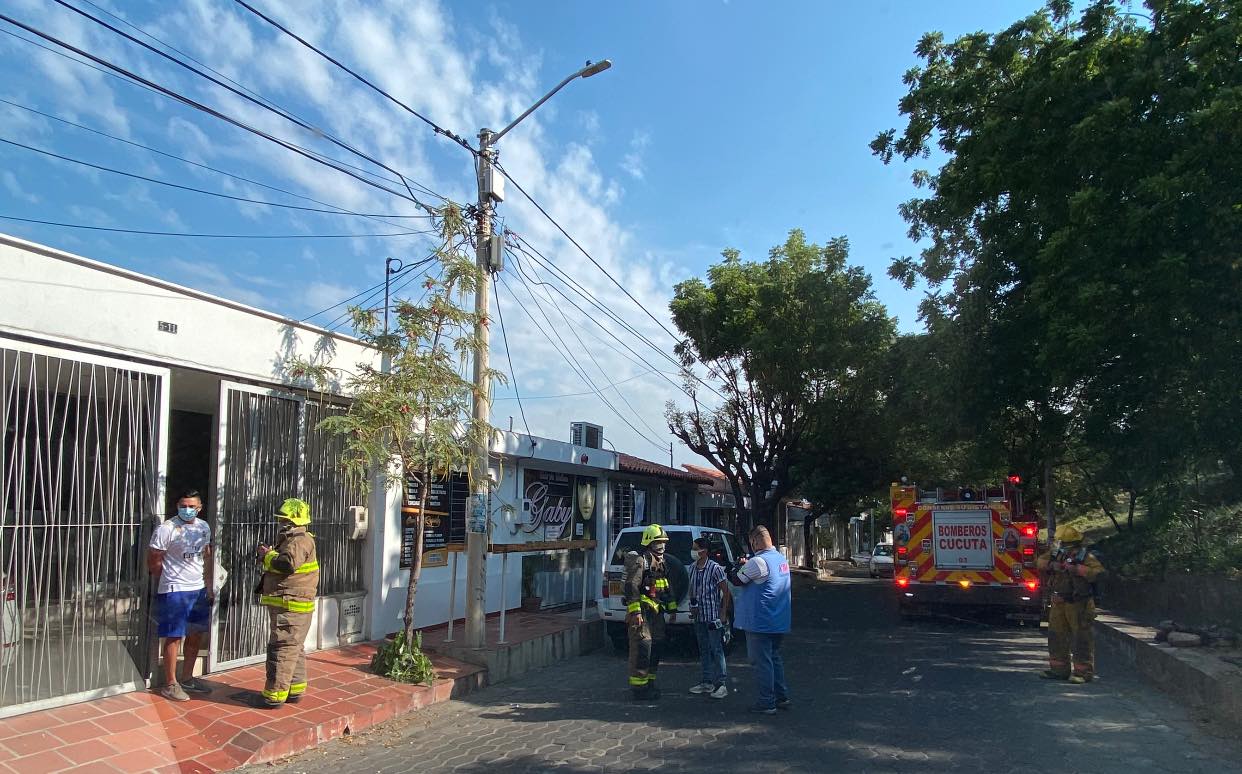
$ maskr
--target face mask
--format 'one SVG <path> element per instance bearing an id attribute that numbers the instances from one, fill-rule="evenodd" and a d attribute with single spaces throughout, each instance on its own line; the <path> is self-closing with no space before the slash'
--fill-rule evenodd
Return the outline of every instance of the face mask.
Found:
<path id="1" fill-rule="evenodd" d="M 652 543 L 652 551 L 656 556 L 661 556 L 665 553 L 666 547 L 666 543 L 661 542 L 657 543 Z"/>
<path id="2" fill-rule="evenodd" d="M 193 521 L 196 517 L 199 509 L 192 507 L 179 507 L 177 514 L 182 521 L 189 522 Z"/>

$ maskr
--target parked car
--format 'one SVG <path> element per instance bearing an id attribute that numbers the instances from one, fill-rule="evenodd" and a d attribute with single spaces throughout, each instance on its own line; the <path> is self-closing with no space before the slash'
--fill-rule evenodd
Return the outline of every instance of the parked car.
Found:
<path id="1" fill-rule="evenodd" d="M 622 601 L 625 553 L 639 549 L 643 526 L 624 528 L 614 540 L 610 548 L 609 561 L 602 587 L 602 596 L 597 601 L 597 606 L 609 636 L 618 650 L 624 651 L 628 646 L 625 605 Z M 710 556 L 723 566 L 744 557 L 741 541 L 733 534 L 721 529 L 692 525 L 662 525 L 669 537 L 667 553 L 674 557 L 687 571 L 693 562 L 692 542 L 700 536 L 708 538 Z M 693 641 L 689 611 L 689 572 L 679 572 L 670 577 L 672 589 L 678 600 L 678 616 L 670 634 L 674 636 L 684 635 Z"/>
<path id="2" fill-rule="evenodd" d="M 869 567 L 870 576 L 873 578 L 879 577 L 883 575 L 892 576 L 894 572 L 893 544 L 878 544 L 873 549 L 870 556 Z"/>

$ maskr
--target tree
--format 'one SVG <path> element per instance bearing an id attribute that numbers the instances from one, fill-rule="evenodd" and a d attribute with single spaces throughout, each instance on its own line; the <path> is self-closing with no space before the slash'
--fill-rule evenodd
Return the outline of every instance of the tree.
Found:
<path id="1" fill-rule="evenodd" d="M 677 349 L 687 366 L 700 361 L 709 371 L 705 381 L 721 400 L 714 406 L 706 405 L 700 384 L 688 377 L 689 408 L 682 410 L 670 401 L 666 414 L 672 433 L 724 474 L 738 503 L 740 528 L 773 524 L 777 505 L 798 485 L 795 467 L 802 459 L 817 415 L 812 409 L 820 400 L 849 388 L 869 361 L 891 341 L 895 324 L 872 294 L 869 276 L 858 267 L 847 267 L 848 241 L 839 237 L 822 246 L 807 242 L 803 231 L 793 230 L 784 244 L 772 248 L 766 263 L 743 262 L 736 250 L 723 251 L 724 261 L 709 268 L 707 284 L 697 278 L 678 283 L 670 306 L 674 322 L 687 339 Z"/>
<path id="2" fill-rule="evenodd" d="M 420 304 L 401 299 L 394 302 L 394 328 L 385 330 L 379 310 L 354 308 L 350 309 L 357 336 L 381 356 L 381 366 L 363 363 L 345 379 L 353 400 L 347 413 L 323 419 L 319 428 L 346 437 L 342 465 L 368 487 L 376 471 L 387 489 L 395 485 L 404 491 L 407 479 L 417 482 L 420 498 L 414 526 L 416 537 L 403 617 L 402 643 L 413 643 L 415 602 L 422 564 L 424 515 L 431 483 L 449 478 L 454 472 L 468 471 L 472 481 L 488 472 L 474 469 L 473 447 L 491 437 L 492 427 L 472 420 L 471 405 L 476 392 L 473 383 L 460 375 L 459 364 L 481 348 L 474 334 L 476 314 L 465 307 L 465 301 L 486 280 L 467 251 L 471 232 L 458 207 L 449 204 L 439 211 L 437 220 L 442 242 L 436 256 L 441 269 L 438 277 L 427 276 L 422 285 L 426 295 Z M 336 375 L 323 367 L 302 360 L 294 365 L 295 376 L 306 375 L 321 385 Z M 492 369 L 486 378 L 504 381 L 504 375 Z"/>
<path id="3" fill-rule="evenodd" d="M 927 193 L 901 205 L 913 239 L 924 244 L 919 256 L 896 259 L 889 273 L 910 285 L 922 278 L 932 290 L 921 311 L 931 331 L 948 329 L 959 343 L 955 372 L 971 374 L 962 387 L 963 416 L 984 422 L 989 433 L 1023 440 L 1022 454 L 1043 471 L 1046 506 L 1051 511 L 1054 469 L 1088 458 L 1107 458 L 1108 483 L 1145 478 L 1149 461 L 1171 455 L 1198 465 L 1222 459 L 1242 478 L 1242 392 L 1228 382 L 1242 351 L 1242 270 L 1236 246 L 1242 233 L 1242 132 L 1242 63 L 1236 48 L 1242 29 L 1242 4 L 1236 0 L 1149 0 L 1146 14 L 1131 14 L 1115 0 L 1095 0 L 1075 20 L 1069 0 L 1057 0 L 998 34 L 975 33 L 947 43 L 939 33 L 925 34 L 915 50 L 924 62 L 904 76 L 910 91 L 899 102 L 907 127 L 880 133 L 871 148 L 885 162 L 944 157 L 938 171 L 915 169 L 912 181 Z M 1161 466 L 1164 476 L 1178 476 L 1177 467 Z"/>

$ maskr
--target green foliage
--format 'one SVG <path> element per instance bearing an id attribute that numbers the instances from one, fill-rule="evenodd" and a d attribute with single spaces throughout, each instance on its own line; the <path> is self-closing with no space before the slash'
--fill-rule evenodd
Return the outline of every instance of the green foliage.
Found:
<path id="1" fill-rule="evenodd" d="M 907 126 L 879 133 L 871 148 L 884 162 L 944 159 L 937 170 L 913 169 L 912 178 L 923 193 L 900 207 L 921 253 L 894 260 L 889 273 L 910 286 L 921 280 L 931 289 L 920 311 L 928 326 L 928 343 L 951 386 L 953 428 L 947 428 L 945 442 L 964 437 L 977 463 L 991 457 L 1037 481 L 1044 466 L 1085 479 L 1091 505 L 1163 497 L 1181 481 L 1226 464 L 1237 490 L 1242 481 L 1242 394 L 1235 376 L 1242 350 L 1242 241 L 1242 56 L 1242 4 L 1236 0 L 1150 0 L 1146 22 L 1116 0 L 1094 0 L 1074 18 L 1073 4 L 1061 0 L 995 34 L 976 33 L 948 42 L 938 32 L 924 36 L 915 50 L 923 62 L 905 76 L 909 90 L 899 103 Z"/>
<path id="2" fill-rule="evenodd" d="M 692 404 L 684 410 L 670 402 L 666 416 L 675 435 L 725 474 L 738 499 L 747 494 L 755 501 L 750 514 L 739 506 L 744 523 L 770 523 L 776 503 L 806 480 L 810 470 L 804 463 L 832 444 L 839 455 L 866 440 L 861 433 L 846 438 L 845 427 L 870 427 L 876 404 L 872 368 L 894 337 L 895 324 L 872 293 L 870 277 L 860 268 L 847 265 L 849 242 L 841 236 L 822 246 L 808 242 L 802 230 L 792 230 L 784 243 L 773 248 L 765 262 L 742 261 L 737 250 L 725 250 L 722 261 L 708 269 L 707 282 L 695 278 L 678 284 L 670 306 L 674 322 L 687 338 L 678 349 L 688 365 L 699 360 L 709 367 L 709 382 L 724 396 L 713 408 L 701 403 L 694 381 L 687 379 Z"/>
<path id="3" fill-rule="evenodd" d="M 472 417 L 473 398 L 489 399 L 490 391 L 480 396 L 472 381 L 462 377 L 464 362 L 482 348 L 474 332 L 479 316 L 465 305 L 487 280 L 470 253 L 471 229 L 456 206 L 449 203 L 438 212 L 436 220 L 442 242 L 435 255 L 440 271 L 435 275 L 428 273 L 421 284 L 424 295 L 419 303 L 394 298 L 391 328 L 384 330 L 384 310 L 354 308 L 350 310 L 357 337 L 379 355 L 376 361 L 360 363 L 344 382 L 352 400 L 348 412 L 323 419 L 318 428 L 346 438 L 341 465 L 368 490 L 375 473 L 383 479 L 385 487 L 404 488 L 407 476 L 421 482 L 424 495 L 430 482 L 465 469 L 474 485 L 488 474 L 478 468 L 473 449 L 489 441 L 493 427 Z M 421 570 L 422 516 L 413 525 L 418 535 L 407 592 L 404 636 L 407 641 L 413 637 L 414 602 Z M 309 376 L 321 388 L 338 376 L 325 367 L 301 360 L 293 364 L 294 376 Z M 489 369 L 484 381 L 504 381 L 503 373 Z"/>
<path id="4" fill-rule="evenodd" d="M 429 688 L 433 685 L 436 675 L 434 667 L 429 657 L 422 652 L 421 632 L 416 633 L 412 643 L 406 640 L 406 632 L 402 631 L 397 633 L 393 639 L 384 641 L 373 657 L 370 667 L 373 673 L 398 682 L 415 684 L 424 682 Z"/>
<path id="5" fill-rule="evenodd" d="M 1099 548 L 1108 562 L 1110 570 L 1126 577 L 1160 579 L 1171 573 L 1219 573 L 1237 577 L 1242 574 L 1242 506 L 1202 507 L 1187 504 L 1166 519 L 1143 521 L 1134 529 L 1118 533 L 1100 542 Z"/>

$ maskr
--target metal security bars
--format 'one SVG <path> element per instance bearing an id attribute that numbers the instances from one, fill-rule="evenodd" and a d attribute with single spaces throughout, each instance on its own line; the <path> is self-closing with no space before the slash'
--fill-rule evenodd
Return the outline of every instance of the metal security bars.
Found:
<path id="1" fill-rule="evenodd" d="M 229 577 L 217 600 L 210 664 L 213 669 L 260 661 L 266 649 L 269 627 L 268 612 L 258 604 L 255 592 L 262 574 L 255 550 L 258 545 L 274 545 L 278 533 L 274 512 L 287 497 L 300 497 L 310 504 L 320 569 L 319 596 L 363 591 L 363 542 L 350 539 L 354 525 L 348 518 L 348 506 L 363 504 L 360 482 L 349 480 L 340 464 L 344 438 L 317 430 L 323 418 L 348 411 L 343 405 L 307 400 L 300 395 L 226 382 L 222 384 L 218 481 L 218 548 Z"/>
<path id="2" fill-rule="evenodd" d="M 81 697 L 136 687 L 146 675 L 152 634 L 148 626 L 148 576 L 144 559 L 150 532 L 158 518 L 162 452 L 162 419 L 167 398 L 167 371 L 32 345 L 5 342 L 0 348 L 0 417 L 4 437 L 0 449 L 0 603 L 0 717 L 62 702 L 67 697 Z"/>
<path id="3" fill-rule="evenodd" d="M 364 505 L 361 482 L 349 480 L 340 464 L 345 444 L 344 436 L 326 433 L 317 429 L 320 421 L 327 417 L 346 413 L 348 408 L 340 405 L 309 401 L 305 404 L 306 428 L 304 487 L 305 497 L 311 509 L 320 567 L 319 595 L 323 596 L 363 591 L 363 541 L 350 539 L 354 525 L 349 519 L 348 507 L 355 505 Z"/>
<path id="4" fill-rule="evenodd" d="M 285 499 L 299 494 L 302 426 L 301 401 L 276 391 L 222 384 L 217 523 L 219 557 L 230 575 L 217 598 L 211 661 L 212 669 L 256 660 L 265 652 L 270 625 L 266 611 L 259 604 L 255 591 L 262 574 L 255 547 L 274 544 L 278 526 L 273 514 Z"/>

